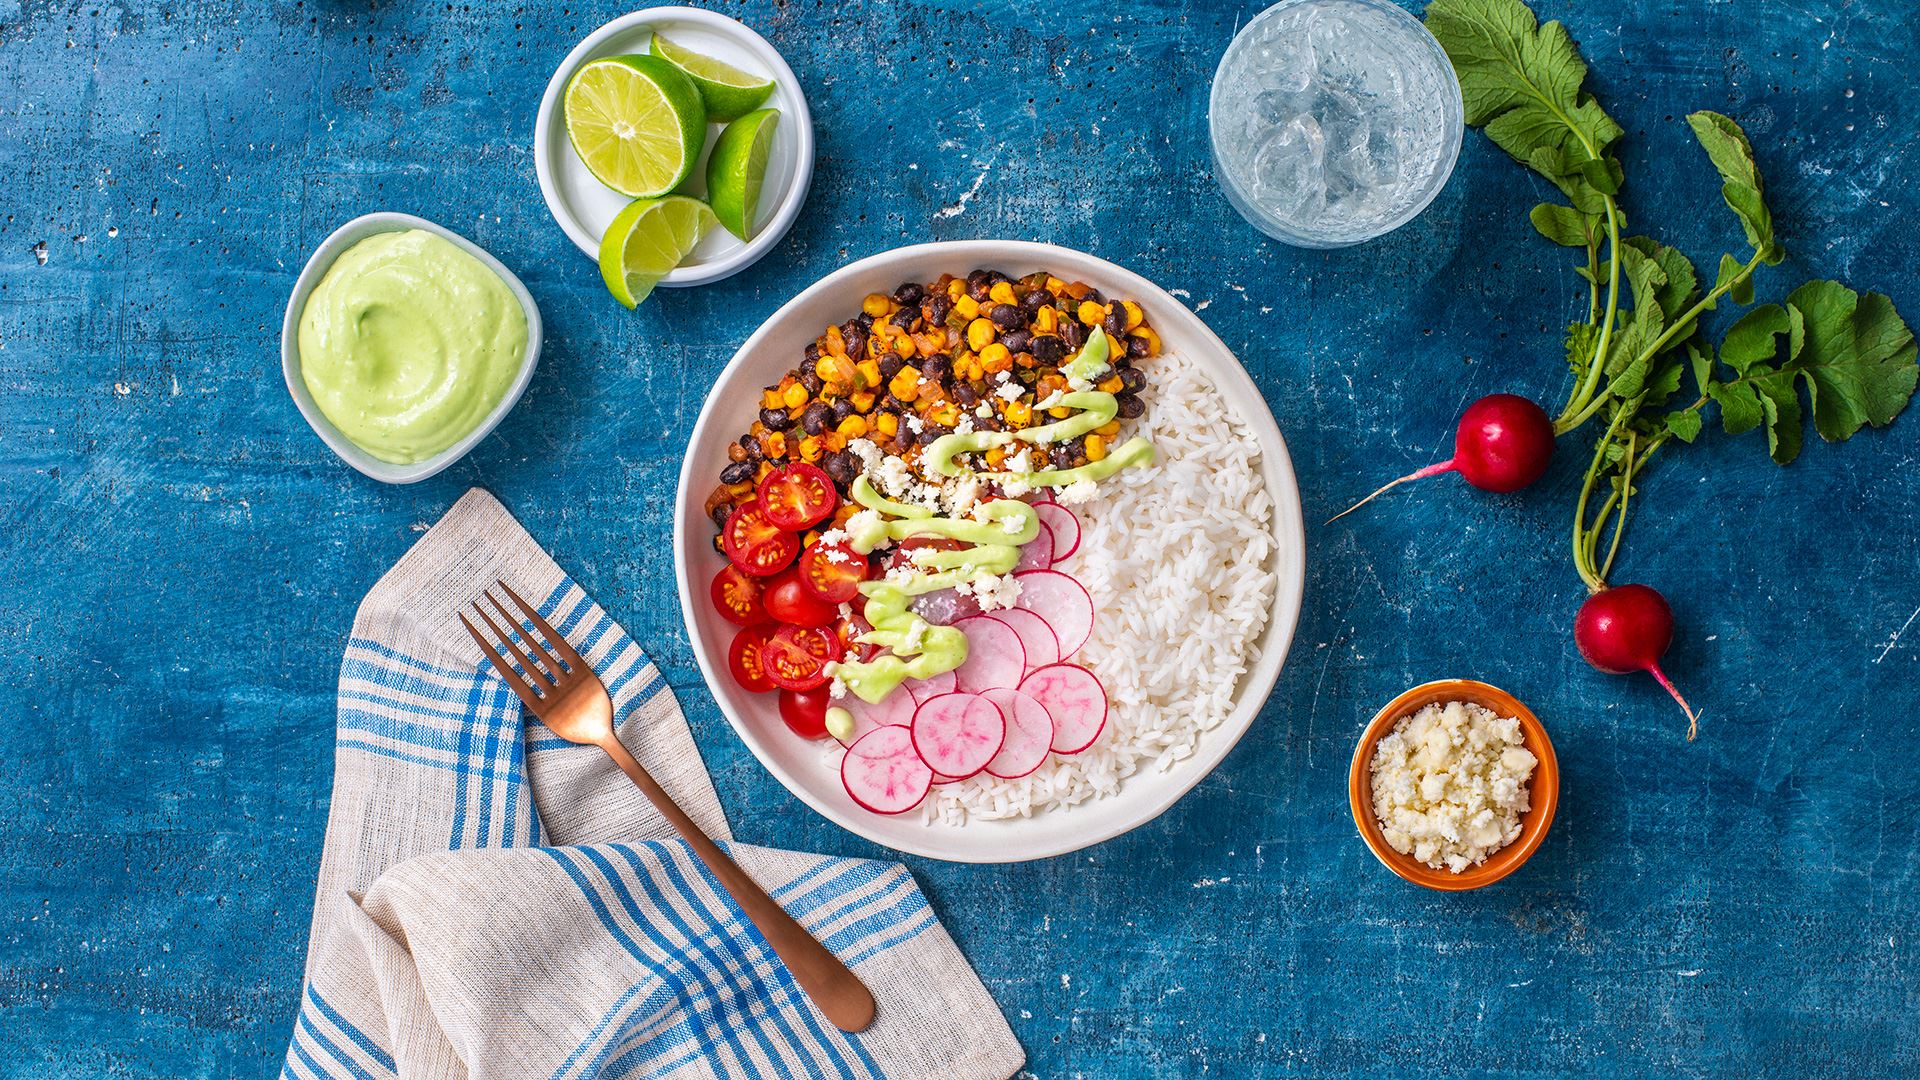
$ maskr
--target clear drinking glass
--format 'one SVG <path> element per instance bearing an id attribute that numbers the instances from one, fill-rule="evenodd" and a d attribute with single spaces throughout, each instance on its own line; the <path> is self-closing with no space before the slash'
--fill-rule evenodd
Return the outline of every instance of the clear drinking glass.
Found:
<path id="1" fill-rule="evenodd" d="M 1283 0 L 1252 19 L 1231 41 L 1216 71 L 1210 97 L 1209 128 L 1216 173 L 1227 198 L 1255 227 L 1283 242 L 1312 249 L 1347 246 L 1388 233 L 1419 214 L 1441 190 L 1454 167 L 1465 129 L 1458 81 L 1442 47 L 1413 15 L 1386 0 Z"/>

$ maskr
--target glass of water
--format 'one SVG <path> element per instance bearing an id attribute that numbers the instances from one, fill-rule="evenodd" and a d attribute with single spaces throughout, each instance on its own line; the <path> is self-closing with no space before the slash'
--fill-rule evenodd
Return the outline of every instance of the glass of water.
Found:
<path id="1" fill-rule="evenodd" d="M 1214 75 L 1209 109 L 1210 137 L 1217 175 L 1230 202 L 1258 229 L 1285 243 L 1314 249 L 1347 246 L 1391 232 L 1421 212 L 1441 190 L 1454 167 L 1465 129 L 1458 81 L 1443 48 L 1414 16 L 1387 0 L 1283 0 L 1250 20 L 1229 45 Z"/>

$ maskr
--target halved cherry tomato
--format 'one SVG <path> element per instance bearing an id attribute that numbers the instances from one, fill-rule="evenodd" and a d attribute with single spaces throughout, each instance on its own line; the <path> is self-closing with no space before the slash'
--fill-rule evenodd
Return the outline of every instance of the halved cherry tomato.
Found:
<path id="1" fill-rule="evenodd" d="M 882 651 L 881 646 L 875 644 L 859 642 L 858 638 L 873 629 L 861 613 L 857 612 L 849 617 L 844 617 L 835 621 L 832 628 L 846 653 L 857 660 L 864 661 L 870 660 Z"/>
<path id="2" fill-rule="evenodd" d="M 766 675 L 775 685 L 788 690 L 810 690 L 824 685 L 828 680 L 825 664 L 843 659 L 844 653 L 839 641 L 829 629 L 789 626 L 780 627 L 768 640 L 763 651 Z"/>
<path id="3" fill-rule="evenodd" d="M 830 701 L 830 691 L 824 685 L 815 689 L 806 691 L 781 690 L 779 694 L 779 712 L 782 719 L 793 732 L 807 739 L 821 739 L 826 737 L 825 715 Z"/>
<path id="4" fill-rule="evenodd" d="M 820 522 L 832 514 L 838 502 L 837 491 L 830 477 L 820 468 L 804 462 L 794 462 L 774 470 L 760 482 L 757 500 L 767 519 L 779 528 L 798 531 Z"/>
<path id="5" fill-rule="evenodd" d="M 762 601 L 763 583 L 737 566 L 730 564 L 720 570 L 711 583 L 710 596 L 713 604 L 722 617 L 737 625 L 750 626 L 769 620 Z"/>
<path id="6" fill-rule="evenodd" d="M 805 627 L 820 627 L 831 623 L 838 613 L 837 605 L 821 599 L 807 588 L 800 576 L 798 567 L 783 571 L 769 580 L 762 598 L 768 616 L 780 622 Z"/>
<path id="7" fill-rule="evenodd" d="M 738 508 L 730 515 L 722 535 L 723 547 L 729 559 L 750 576 L 767 576 L 779 572 L 792 562 L 800 547 L 799 537 L 772 522 L 757 501 L 749 501 Z"/>
<path id="8" fill-rule="evenodd" d="M 858 594 L 858 585 L 868 578 L 869 560 L 843 543 L 817 542 L 802 553 L 797 568 L 800 580 L 821 600 L 835 604 L 851 602 Z"/>
<path id="9" fill-rule="evenodd" d="M 776 688 L 769 676 L 767 668 L 767 650 L 770 636 L 775 628 L 771 623 L 742 629 L 734 636 L 729 649 L 729 670 L 736 682 L 748 691 L 763 692 Z"/>

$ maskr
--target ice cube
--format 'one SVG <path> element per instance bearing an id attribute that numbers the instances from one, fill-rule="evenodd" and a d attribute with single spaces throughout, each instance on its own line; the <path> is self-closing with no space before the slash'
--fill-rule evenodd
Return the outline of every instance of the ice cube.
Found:
<path id="1" fill-rule="evenodd" d="M 1325 141 L 1318 123 L 1311 116 L 1301 115 L 1286 123 L 1256 151 L 1252 163 L 1256 196 L 1278 216 L 1303 221 L 1315 219 L 1325 203 L 1326 179 L 1324 167 Z"/>

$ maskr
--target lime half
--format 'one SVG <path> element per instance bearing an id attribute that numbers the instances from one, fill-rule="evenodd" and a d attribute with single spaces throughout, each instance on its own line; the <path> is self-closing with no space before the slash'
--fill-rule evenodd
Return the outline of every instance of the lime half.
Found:
<path id="1" fill-rule="evenodd" d="M 662 277 L 681 263 L 715 224 L 715 213 L 705 204 L 688 196 L 670 195 L 661 198 L 637 200 L 615 217 L 603 237 L 598 257 L 603 279 L 613 296 L 631 310 L 645 300 Z"/>
<path id="2" fill-rule="evenodd" d="M 779 113 L 772 109 L 762 109 L 744 115 L 727 126 L 716 141 L 709 158 L 707 170 L 708 200 L 720 223 L 742 241 L 750 239 L 774 133 L 778 125 Z"/>
<path id="3" fill-rule="evenodd" d="M 652 52 L 687 74 L 699 89 L 706 106 L 710 120 L 725 123 L 759 107 L 770 95 L 775 86 L 772 80 L 750 74 L 721 61 L 680 46 L 657 32 L 652 39 Z"/>
<path id="4" fill-rule="evenodd" d="M 634 197 L 652 197 L 673 190 L 693 171 L 705 141 L 707 114 L 699 91 L 682 71 L 658 58 L 645 55 L 628 55 L 589 61 L 577 71 L 567 85 L 564 100 L 565 123 L 573 147 L 596 178 L 617 192 Z"/>

